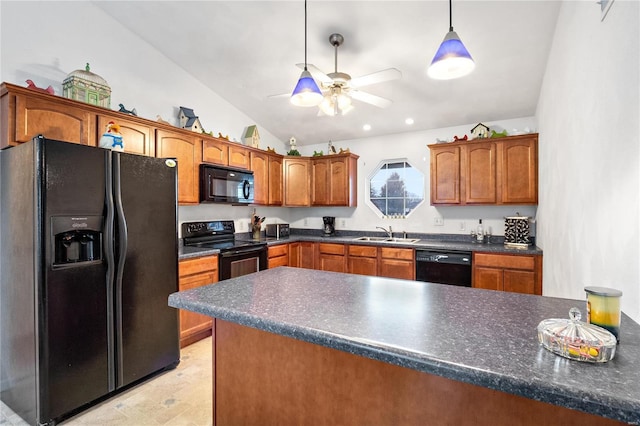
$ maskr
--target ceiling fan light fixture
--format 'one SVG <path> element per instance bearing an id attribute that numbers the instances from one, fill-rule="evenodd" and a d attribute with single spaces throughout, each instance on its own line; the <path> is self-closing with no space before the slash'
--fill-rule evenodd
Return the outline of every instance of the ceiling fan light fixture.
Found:
<path id="1" fill-rule="evenodd" d="M 452 21 L 452 0 L 449 0 L 449 32 L 446 34 L 429 67 L 427 73 L 432 79 L 446 80 L 458 78 L 467 75 L 475 68 L 475 64 L 471 56 L 466 48 L 453 28 Z"/>
<path id="2" fill-rule="evenodd" d="M 308 70 L 305 69 L 302 73 L 294 90 L 290 99 L 291 103 L 296 106 L 309 107 L 316 106 L 323 100 L 323 96 L 318 86 Z"/>

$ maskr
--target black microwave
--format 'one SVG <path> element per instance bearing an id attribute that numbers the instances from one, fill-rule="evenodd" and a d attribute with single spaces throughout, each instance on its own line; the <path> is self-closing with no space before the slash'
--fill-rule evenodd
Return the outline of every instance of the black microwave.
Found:
<path id="1" fill-rule="evenodd" d="M 208 164 L 200 164 L 200 202 L 220 203 L 243 204 L 253 203 L 254 199 L 254 179 L 253 172 L 247 170 L 216 166 Z"/>

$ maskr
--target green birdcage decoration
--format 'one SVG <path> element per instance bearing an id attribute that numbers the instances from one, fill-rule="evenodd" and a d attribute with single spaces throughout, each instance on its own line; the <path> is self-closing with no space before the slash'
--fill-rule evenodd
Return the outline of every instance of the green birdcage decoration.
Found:
<path id="1" fill-rule="evenodd" d="M 84 70 L 79 69 L 69 73 L 63 82 L 63 97 L 84 102 L 90 104 L 106 108 L 110 108 L 111 89 L 105 79 L 98 75 L 90 71 L 89 63 L 87 63 Z"/>

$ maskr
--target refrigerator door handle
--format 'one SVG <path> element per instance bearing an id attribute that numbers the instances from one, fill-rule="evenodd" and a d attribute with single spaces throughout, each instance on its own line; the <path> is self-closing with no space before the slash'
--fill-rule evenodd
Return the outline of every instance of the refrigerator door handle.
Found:
<path id="1" fill-rule="evenodd" d="M 127 225 L 122 204 L 120 165 L 120 154 L 116 153 L 112 153 L 113 157 L 113 171 L 114 193 L 116 217 L 118 228 L 118 241 L 119 245 L 116 277 L 115 278 L 116 323 L 117 329 L 117 354 L 119 367 L 123 365 L 123 355 L 122 350 L 123 346 L 122 335 L 123 314 L 122 309 L 122 294 L 123 276 L 126 257 L 128 240 L 127 235 Z M 124 381 L 123 368 L 117 368 L 117 386 L 120 386 Z"/>
<path id="2" fill-rule="evenodd" d="M 115 342 L 114 309 L 115 258 L 114 235 L 114 210 L 113 187 L 112 160 L 111 153 L 105 154 L 105 189 L 106 218 L 104 226 L 104 250 L 107 267 L 106 285 L 107 299 L 107 341 L 108 363 L 108 384 L 109 392 L 116 390 Z"/>

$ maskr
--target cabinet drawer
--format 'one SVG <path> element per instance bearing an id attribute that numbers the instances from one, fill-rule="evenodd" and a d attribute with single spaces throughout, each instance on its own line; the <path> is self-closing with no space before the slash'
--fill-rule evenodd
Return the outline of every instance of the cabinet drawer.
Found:
<path id="1" fill-rule="evenodd" d="M 206 272 L 216 271 L 218 268 L 218 260 L 217 256 L 206 256 L 201 258 L 189 259 L 183 260 L 179 262 L 179 275 L 180 277 Z"/>
<path id="2" fill-rule="evenodd" d="M 504 255 L 480 253 L 476 253 L 474 256 L 473 263 L 474 266 L 481 266 L 512 269 L 535 270 L 535 256 L 517 255 Z"/>
<path id="3" fill-rule="evenodd" d="M 319 246 L 319 252 L 322 253 L 327 254 L 331 254 L 344 255 L 345 253 L 345 246 L 342 244 L 336 244 L 320 243 Z"/>
<path id="4" fill-rule="evenodd" d="M 414 253 L 413 249 L 400 249 L 396 248 L 382 247 L 380 250 L 382 258 L 393 259 L 414 260 Z"/>
<path id="5" fill-rule="evenodd" d="M 268 249 L 268 256 L 270 259 L 275 257 L 284 256 L 288 255 L 288 245 L 286 244 L 281 244 L 279 245 L 273 246 L 269 246 Z"/>
<path id="6" fill-rule="evenodd" d="M 377 257 L 377 247 L 373 246 L 368 246 L 350 245 L 348 248 L 348 252 L 350 256 L 369 257 L 373 258 Z"/>

